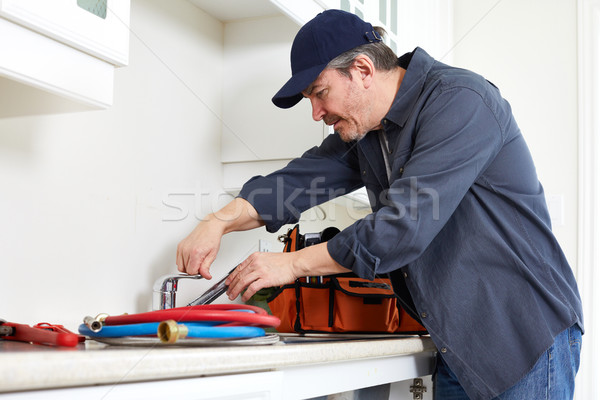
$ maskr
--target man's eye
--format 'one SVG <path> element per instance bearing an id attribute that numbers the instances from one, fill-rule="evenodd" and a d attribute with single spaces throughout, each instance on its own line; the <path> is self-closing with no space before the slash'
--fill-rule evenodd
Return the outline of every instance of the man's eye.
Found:
<path id="1" fill-rule="evenodd" d="M 317 92 L 316 96 L 319 98 L 323 98 L 327 93 L 327 89 L 324 89 L 322 90 L 318 92 Z"/>

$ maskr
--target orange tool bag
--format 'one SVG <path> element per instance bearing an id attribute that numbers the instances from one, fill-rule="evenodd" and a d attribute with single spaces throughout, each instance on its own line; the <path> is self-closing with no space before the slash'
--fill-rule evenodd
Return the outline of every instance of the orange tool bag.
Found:
<path id="1" fill-rule="evenodd" d="M 389 278 L 378 277 L 372 281 L 361 278 L 352 273 L 315 277 L 298 278 L 294 283 L 279 287 L 267 300 L 271 313 L 280 318 L 281 322 L 277 330 L 281 332 L 315 333 L 330 332 L 427 334 L 426 329 L 418 322 L 407 314 L 398 303 Z M 284 242 L 284 252 L 295 251 L 308 246 L 327 241 L 340 231 L 336 228 L 328 228 L 320 233 L 308 233 L 301 236 L 298 224 L 285 235 L 280 236 L 280 240 Z"/>

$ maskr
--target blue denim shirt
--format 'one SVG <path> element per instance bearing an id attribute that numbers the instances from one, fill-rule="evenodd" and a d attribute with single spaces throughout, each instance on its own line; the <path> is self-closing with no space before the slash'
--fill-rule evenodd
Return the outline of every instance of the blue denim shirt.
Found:
<path id="1" fill-rule="evenodd" d="M 477 74 L 438 62 L 418 48 L 398 61 L 407 71 L 392 106 L 382 123 L 388 140 L 388 155 L 391 173 L 389 181 L 378 132 L 370 132 L 359 142 L 345 143 L 335 134 L 273 174 L 251 178 L 239 195 L 251 202 L 264 220 L 269 231 L 274 232 L 284 224 L 297 222 L 301 212 L 315 205 L 363 186 L 367 188 L 373 213 L 354 223 L 328 242 L 329 253 L 338 263 L 366 279 L 387 273 L 402 277 L 409 292 L 399 295 L 412 299 L 417 314 L 444 358 L 469 396 L 474 399 L 487 399 L 499 395 L 522 378 L 559 333 L 574 324 L 583 326 L 582 307 L 573 273 L 552 232 L 543 190 L 538 180 L 532 158 L 507 102 L 496 87 Z"/>

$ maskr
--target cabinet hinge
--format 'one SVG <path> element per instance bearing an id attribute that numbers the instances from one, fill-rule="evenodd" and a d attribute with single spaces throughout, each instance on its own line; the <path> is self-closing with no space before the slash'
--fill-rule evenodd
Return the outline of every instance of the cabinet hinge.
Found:
<path id="1" fill-rule="evenodd" d="M 413 385 L 410 386 L 410 393 L 413 393 L 413 400 L 422 400 L 424 397 L 424 393 L 427 392 L 427 388 L 428 387 L 424 386 L 422 378 L 415 378 L 413 381 Z"/>

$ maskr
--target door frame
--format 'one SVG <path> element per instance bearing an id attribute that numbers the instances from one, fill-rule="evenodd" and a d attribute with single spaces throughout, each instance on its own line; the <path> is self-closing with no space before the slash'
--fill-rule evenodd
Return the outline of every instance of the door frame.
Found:
<path id="1" fill-rule="evenodd" d="M 600 373 L 597 361 L 600 356 L 600 296 L 594 293 L 594 288 L 600 288 L 600 249 L 597 245 L 600 241 L 600 117 L 598 111 L 600 107 L 600 0 L 578 0 L 578 62 L 579 116 L 578 217 L 578 256 L 576 274 L 583 303 L 586 332 L 583 339 L 580 370 L 577 378 L 576 399 L 585 399 L 600 398 L 600 390 L 596 380 Z"/>

